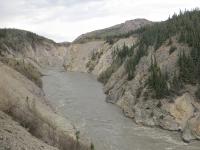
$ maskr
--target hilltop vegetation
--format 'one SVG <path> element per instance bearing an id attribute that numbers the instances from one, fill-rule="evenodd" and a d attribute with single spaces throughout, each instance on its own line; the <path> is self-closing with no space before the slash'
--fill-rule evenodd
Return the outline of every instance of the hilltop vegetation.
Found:
<path id="1" fill-rule="evenodd" d="M 115 72 L 117 65 L 119 69 L 119 66 L 124 63 L 126 71 L 128 75 L 127 80 L 132 80 L 135 75 L 135 70 L 137 65 L 142 57 L 147 55 L 149 48 L 153 47 L 154 51 L 155 51 L 168 40 L 169 47 L 172 43 L 172 38 L 175 37 L 180 44 L 183 43 L 188 45 L 191 49 L 190 55 L 187 55 L 183 52 L 179 54 L 179 59 L 177 63 L 179 67 L 179 71 L 178 75 L 176 74 L 174 78 L 180 79 L 180 82 L 190 84 L 199 84 L 200 78 L 200 28 L 197 26 L 200 25 L 200 9 L 195 9 L 192 11 L 180 11 L 179 15 L 175 14 L 167 20 L 163 22 L 157 23 L 152 24 L 154 25 L 149 26 L 145 26 L 133 32 L 132 34 L 137 34 L 139 37 L 138 42 L 134 45 L 130 47 L 125 46 L 121 50 L 117 50 L 114 56 L 114 60 L 112 65 L 104 72 L 100 75 L 99 80 L 105 84 L 110 78 L 111 74 Z M 168 79 L 163 78 L 158 66 L 156 64 L 152 64 L 150 68 L 151 75 L 150 80 L 151 78 L 150 86 L 156 93 L 157 97 L 160 98 L 170 93 L 168 92 L 163 92 L 161 88 L 167 88 L 166 83 Z M 172 45 L 169 52 L 170 54 L 174 52 L 177 48 Z M 163 82 L 157 82 L 160 77 Z M 172 88 L 174 84 L 176 83 L 172 83 Z M 158 73 L 154 72 L 158 70 Z"/>
<path id="2" fill-rule="evenodd" d="M 200 13 L 199 9 L 194 9 L 196 10 L 190 11 L 180 12 L 179 15 L 175 14 L 170 18 L 166 21 L 159 23 L 155 23 L 154 25 L 141 28 L 136 31 L 139 35 L 140 36 L 138 44 L 138 54 L 133 58 L 129 58 L 132 59 L 139 59 L 143 56 L 150 46 L 153 46 L 155 51 L 168 39 L 172 38 L 173 36 L 177 36 L 179 42 L 181 43 L 185 43 L 189 46 L 193 48 L 191 54 L 195 63 L 199 63 L 199 54 L 200 42 L 199 44 L 200 38 L 200 28 L 196 27 L 200 24 Z M 131 68 L 134 70 L 134 67 Z"/>
<path id="3" fill-rule="evenodd" d="M 5 52 L 9 49 L 7 48 L 11 48 L 13 51 L 18 52 L 24 49 L 29 44 L 33 47 L 35 47 L 35 44 L 37 44 L 41 43 L 46 40 L 50 42 L 54 42 L 52 41 L 47 39 L 34 33 L 22 30 L 14 29 L 0 29 L 0 55 L 2 56 L 4 51 Z"/>

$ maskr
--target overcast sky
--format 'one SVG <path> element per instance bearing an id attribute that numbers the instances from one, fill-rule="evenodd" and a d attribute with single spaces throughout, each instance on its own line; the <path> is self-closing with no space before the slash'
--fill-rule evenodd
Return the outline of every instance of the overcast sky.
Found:
<path id="1" fill-rule="evenodd" d="M 145 18 L 152 21 L 157 21 L 166 20 L 171 13 L 171 15 L 175 12 L 179 12 L 180 9 L 191 9 L 200 6 L 200 0 L 0 0 L 0 28 L 17 28 L 31 31 L 41 35 L 45 36 L 58 42 L 67 41 L 72 41 L 81 34 L 91 31 L 111 26 L 129 20 L 137 18 Z"/>

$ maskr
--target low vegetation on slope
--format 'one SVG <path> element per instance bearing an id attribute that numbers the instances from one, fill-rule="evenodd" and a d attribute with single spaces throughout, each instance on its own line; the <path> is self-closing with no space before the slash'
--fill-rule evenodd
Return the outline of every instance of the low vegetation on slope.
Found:
<path id="1" fill-rule="evenodd" d="M 0 61 L 7 65 L 16 70 L 25 76 L 30 80 L 34 82 L 35 84 L 41 88 L 42 88 L 42 82 L 41 77 L 42 75 L 34 65 L 27 61 L 23 59 L 7 58 L 2 57 L 1 59 L 0 57 Z"/>
<path id="2" fill-rule="evenodd" d="M 106 71 L 103 72 L 99 75 L 98 80 L 103 83 L 106 84 L 109 79 L 114 72 L 117 71 L 118 68 L 122 65 L 126 58 L 127 57 L 132 55 L 133 54 L 134 46 L 131 46 L 130 48 L 124 44 L 122 48 L 120 49 L 119 47 L 115 48 L 112 54 L 113 58 L 113 62 L 110 67 L 108 67 Z"/>
<path id="3" fill-rule="evenodd" d="M 57 148 L 50 146 L 47 144 L 41 141 L 35 137 L 30 134 L 27 129 L 23 128 L 20 124 L 15 121 L 9 116 L 1 111 L 0 112 L 0 130 L 0 149 L 3 150 L 25 150 L 23 149 L 32 150 L 58 150 Z"/>

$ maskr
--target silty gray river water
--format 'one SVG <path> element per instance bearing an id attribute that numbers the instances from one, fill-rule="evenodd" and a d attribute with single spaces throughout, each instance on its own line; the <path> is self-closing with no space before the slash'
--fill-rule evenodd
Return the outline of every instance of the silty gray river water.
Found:
<path id="1" fill-rule="evenodd" d="M 180 136 L 176 133 L 174 133 L 155 128 L 150 128 L 136 125 L 131 119 L 124 117 L 120 109 L 114 105 L 105 102 L 105 94 L 103 93 L 102 86 L 96 79 L 95 77 L 89 74 L 83 73 L 65 72 L 63 68 L 51 69 L 46 71 L 46 76 L 42 77 L 43 83 L 43 88 L 46 95 L 50 102 L 55 108 L 61 112 L 63 116 L 72 121 L 80 131 L 84 133 L 88 136 L 90 136 L 95 146 L 95 150 L 200 150 L 200 142 L 194 142 L 190 144 L 187 144 L 181 141 Z"/>

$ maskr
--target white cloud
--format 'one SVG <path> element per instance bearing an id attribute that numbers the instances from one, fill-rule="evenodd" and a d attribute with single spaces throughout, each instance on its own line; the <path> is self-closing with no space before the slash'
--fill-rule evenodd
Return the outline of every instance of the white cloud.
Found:
<path id="1" fill-rule="evenodd" d="M 169 15 L 171 15 L 175 12 L 179 12 L 180 9 L 191 9 L 200 6 L 200 0 L 170 0 L 166 1 L 158 0 L 104 0 L 5 0 L 0 0 L 0 27 L 7 27 L 18 28 L 28 30 L 47 37 L 52 39 L 58 42 L 63 41 L 71 41 L 79 35 L 83 33 L 121 23 L 127 20 L 138 18 L 145 18 L 154 21 L 158 21 L 167 19 Z"/>

